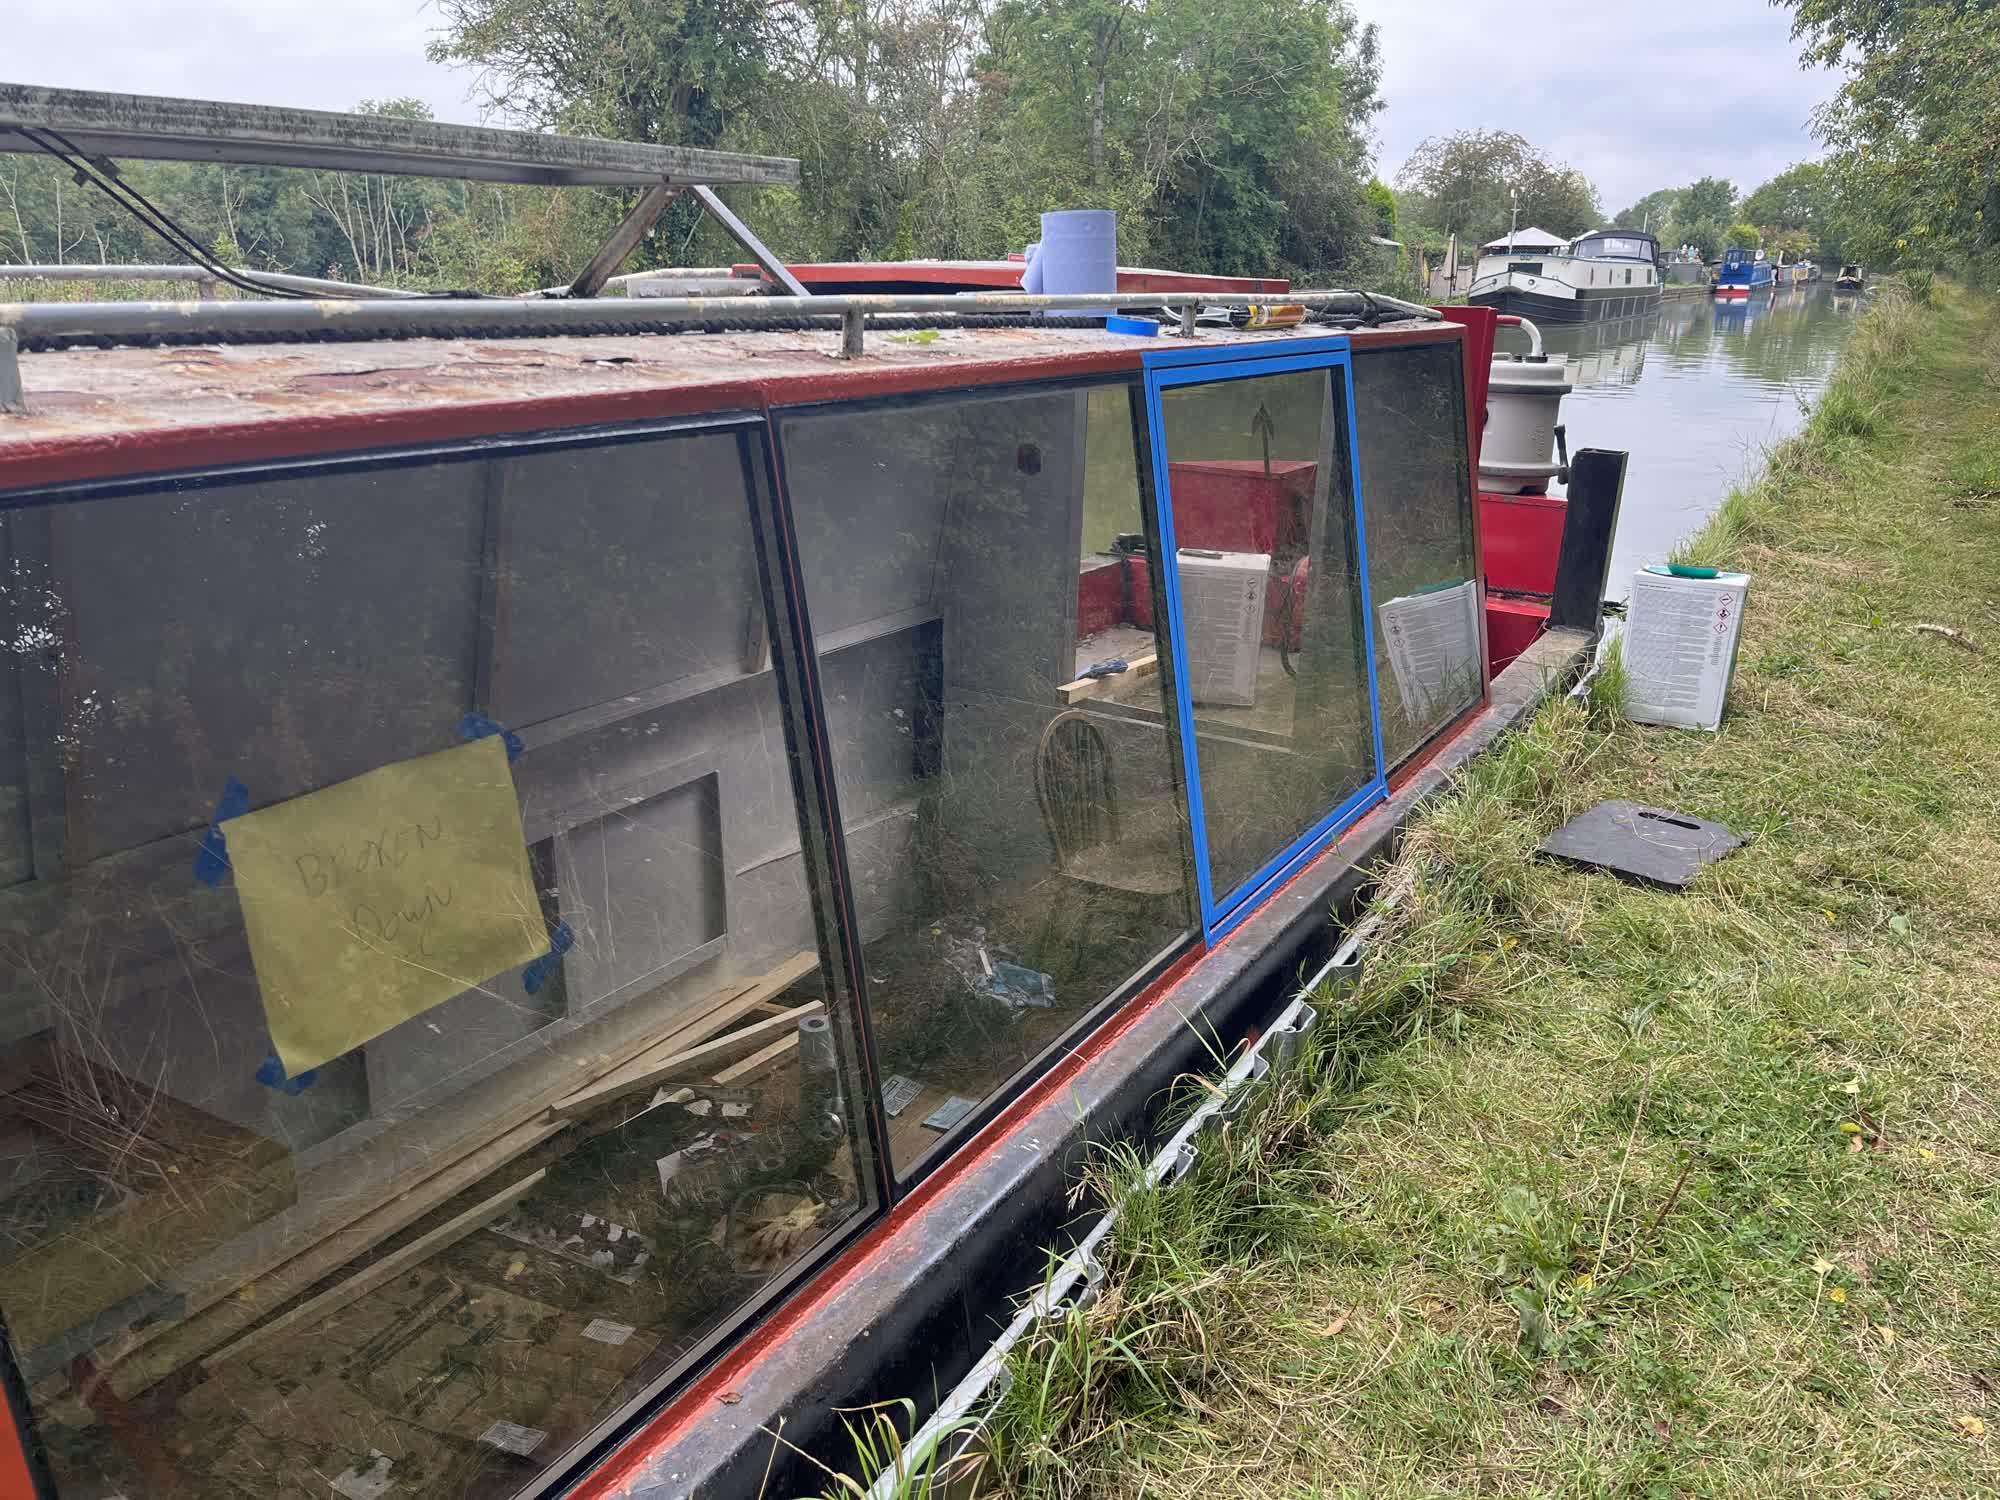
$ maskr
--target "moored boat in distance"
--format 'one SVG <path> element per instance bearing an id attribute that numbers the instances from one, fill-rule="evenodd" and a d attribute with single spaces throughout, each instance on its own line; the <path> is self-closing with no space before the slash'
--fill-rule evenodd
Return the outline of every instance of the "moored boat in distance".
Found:
<path id="1" fill-rule="evenodd" d="M 1733 248 L 1726 251 L 1713 286 L 1713 295 L 1719 298 L 1733 298 L 1746 297 L 1755 292 L 1769 291 L 1776 286 L 1776 272 L 1772 264 L 1764 259 L 1761 251 Z"/>
<path id="2" fill-rule="evenodd" d="M 1835 291 L 1840 292 L 1858 292 L 1863 289 L 1865 281 L 1863 269 L 1859 264 L 1842 264 L 1835 281 Z"/>
<path id="3" fill-rule="evenodd" d="M 1484 245 L 1467 299 L 1471 305 L 1490 307 L 1504 315 L 1526 316 L 1538 322 L 1582 322 L 1633 316 L 1656 308 L 1662 296 L 1658 243 L 1651 234 L 1621 229 L 1593 231 L 1560 248 L 1530 255 L 1522 253 L 1526 232 Z"/>
<path id="4" fill-rule="evenodd" d="M 1697 251 L 1690 247 L 1684 246 L 1666 258 L 1661 265 L 1662 295 L 1668 298 L 1699 295 L 1708 289 L 1711 273 Z"/>

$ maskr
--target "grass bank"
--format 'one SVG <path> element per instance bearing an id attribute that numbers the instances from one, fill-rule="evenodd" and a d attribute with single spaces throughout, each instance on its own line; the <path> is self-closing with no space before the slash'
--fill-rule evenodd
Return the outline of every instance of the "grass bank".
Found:
<path id="1" fill-rule="evenodd" d="M 1684 551 L 1755 575 L 1731 715 L 1717 736 L 1630 726 L 1603 704 L 1553 703 L 1422 821 L 1400 857 L 1411 895 L 1392 910 L 1356 991 L 1333 1002 L 1301 1061 L 1178 1189 L 1138 1193 L 1115 1161 L 1102 1184 L 1125 1207 L 1103 1299 L 1025 1346 L 995 1425 L 982 1490 L 1034 1496 L 1904 1496 L 2000 1494 L 2000 313 L 1993 302 L 1943 285 L 1872 309 L 1807 425 Z M 1648 892 L 1535 859 L 1534 845 L 1555 824 L 1612 795 L 1718 817 L 1755 840 L 1683 895 Z"/>

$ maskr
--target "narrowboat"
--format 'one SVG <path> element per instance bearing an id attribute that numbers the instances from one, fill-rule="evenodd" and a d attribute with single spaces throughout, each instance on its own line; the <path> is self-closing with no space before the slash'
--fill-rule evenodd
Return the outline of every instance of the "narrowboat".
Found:
<path id="1" fill-rule="evenodd" d="M 1835 291 L 1840 292 L 1858 292 L 1863 289 L 1865 280 L 1863 269 L 1860 265 L 1849 263 L 1841 266 L 1835 281 Z"/>
<path id="2" fill-rule="evenodd" d="M 1773 289 L 1777 284 L 1774 266 L 1762 256 L 1764 252 L 1738 248 L 1732 248 L 1726 251 L 1717 272 L 1712 290 L 1715 297 L 1734 299 Z"/>
<path id="3" fill-rule="evenodd" d="M 1088 297 L 814 293 L 723 209 L 761 273 L 748 296 L 595 296 L 669 192 L 794 179 L 795 162 L 481 129 L 6 86 L 0 147 L 47 139 L 78 166 L 142 155 L 637 188 L 635 214 L 564 296 L 104 303 L 0 304 L 0 532 L 6 555 L 0 928 L 0 1493 L 61 1499 L 755 1495 L 843 1452 L 840 1409 L 896 1395 L 927 1404 L 969 1371 L 1071 1224 L 1073 1175 L 1090 1141 L 1158 1138 L 1171 1083 L 1266 1025 L 1414 804 L 1590 657 L 1625 456 L 1577 452 L 1566 498 L 1475 489 L 1497 316 L 1345 292 L 1287 293 L 1297 325 L 1257 329 L 1258 294 L 1172 284 Z M 825 274 L 875 284 L 929 273 L 872 265 Z"/>
<path id="4" fill-rule="evenodd" d="M 1483 249 L 1467 299 L 1469 304 L 1546 323 L 1567 323 L 1633 316 L 1656 309 L 1662 298 L 1662 282 L 1657 241 L 1650 234 L 1623 229 L 1596 231 L 1579 237 L 1558 251 L 1527 254 L 1503 241 Z"/>

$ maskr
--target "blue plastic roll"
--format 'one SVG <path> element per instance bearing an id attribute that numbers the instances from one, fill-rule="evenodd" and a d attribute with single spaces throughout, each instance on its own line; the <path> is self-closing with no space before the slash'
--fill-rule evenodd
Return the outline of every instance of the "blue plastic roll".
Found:
<path id="1" fill-rule="evenodd" d="M 1023 290 L 1031 295 L 1040 295 L 1043 290 L 1040 270 L 1036 264 L 1038 253 L 1041 247 L 1039 240 L 1025 247 L 1025 258 L 1026 264 L 1022 279 Z"/>
<path id="2" fill-rule="evenodd" d="M 1078 209 L 1046 212 L 1041 217 L 1043 240 L 1028 269 L 1044 295 L 1061 295 L 1117 292 L 1116 212 L 1111 210 Z M 1109 317 L 1111 308 L 1064 309 L 1055 316 Z"/>

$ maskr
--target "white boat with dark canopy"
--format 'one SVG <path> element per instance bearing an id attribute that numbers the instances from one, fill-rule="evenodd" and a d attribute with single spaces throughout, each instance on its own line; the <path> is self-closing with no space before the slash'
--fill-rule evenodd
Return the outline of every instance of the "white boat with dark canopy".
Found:
<path id="1" fill-rule="evenodd" d="M 1531 318 L 1539 323 L 1583 322 L 1639 315 L 1658 306 L 1662 293 L 1658 245 L 1652 234 L 1619 229 L 1594 231 L 1556 249 L 1536 252 L 1527 249 L 1529 231 L 1484 245 L 1467 301 L 1473 305 Z"/>

